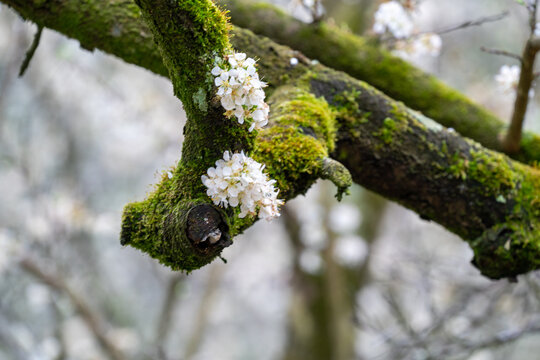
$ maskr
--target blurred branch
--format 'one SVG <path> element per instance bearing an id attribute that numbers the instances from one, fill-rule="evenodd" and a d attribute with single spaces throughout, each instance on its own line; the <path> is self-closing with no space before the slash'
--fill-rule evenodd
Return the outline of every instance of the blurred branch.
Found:
<path id="1" fill-rule="evenodd" d="M 456 356 L 462 354 L 471 354 L 476 351 L 484 349 L 492 349 L 508 345 L 520 339 L 525 336 L 540 333 L 540 324 L 537 322 L 531 322 L 521 329 L 513 331 L 503 331 L 488 339 L 483 341 L 473 342 L 461 342 L 459 345 L 459 349 L 454 351 L 444 351 L 447 349 L 443 349 L 439 354 L 441 356 Z"/>
<path id="2" fill-rule="evenodd" d="M 527 8 L 529 12 L 529 25 L 531 37 L 533 36 L 536 29 L 537 17 L 537 12 L 538 4 L 539 0 L 532 0 L 534 1 L 527 0 Z"/>
<path id="3" fill-rule="evenodd" d="M 162 359 L 167 359 L 165 348 L 165 345 L 168 338 L 173 316 L 174 307 L 178 298 L 179 293 L 178 288 L 180 284 L 184 281 L 186 276 L 183 274 L 174 273 L 171 277 L 168 282 L 164 300 L 159 319 L 156 334 L 156 345 L 158 356 Z"/>
<path id="4" fill-rule="evenodd" d="M 455 31 L 475 26 L 479 26 L 483 25 L 487 23 L 499 21 L 505 18 L 509 15 L 509 11 L 505 11 L 501 13 L 494 15 L 481 17 L 473 20 L 466 21 L 460 24 L 449 27 L 444 29 L 433 31 L 431 31 L 440 35 L 449 33 Z"/>
<path id="5" fill-rule="evenodd" d="M 64 294 L 69 298 L 76 310 L 81 316 L 101 347 L 108 357 L 114 360 L 126 360 L 126 358 L 111 340 L 107 337 L 104 323 L 99 314 L 93 311 L 87 302 L 78 294 L 60 277 L 54 274 L 45 272 L 37 263 L 35 259 L 24 258 L 18 262 L 21 268 L 54 290 Z"/>
<path id="6" fill-rule="evenodd" d="M 499 55 L 509 57 L 517 60 L 521 62 L 522 62 L 522 59 L 520 55 L 512 53 L 507 51 L 496 49 L 488 48 L 483 46 L 479 49 L 484 52 L 495 55 Z"/>
<path id="7" fill-rule="evenodd" d="M 506 134 L 502 141 L 502 145 L 505 151 L 510 154 L 514 154 L 518 152 L 521 146 L 522 132 L 523 125 L 527 109 L 532 84 L 535 77 L 534 72 L 534 64 L 537 54 L 540 49 L 540 38 L 536 37 L 533 31 L 525 46 L 521 59 L 521 68 L 519 81 L 517 87 L 517 92 L 512 116 L 510 125 Z M 536 12 L 536 1 L 534 8 Z"/>
<path id="8" fill-rule="evenodd" d="M 199 304 L 197 312 L 195 316 L 194 327 L 193 331 L 187 342 L 184 355 L 181 359 L 184 360 L 191 360 L 197 353 L 204 338 L 213 307 L 219 285 L 225 272 L 220 264 L 215 264 L 210 266 L 208 278 L 202 298 Z"/>

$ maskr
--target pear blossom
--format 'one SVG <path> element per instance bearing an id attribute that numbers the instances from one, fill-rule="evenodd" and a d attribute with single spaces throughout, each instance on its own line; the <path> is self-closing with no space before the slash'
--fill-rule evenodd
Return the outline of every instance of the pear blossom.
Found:
<path id="1" fill-rule="evenodd" d="M 245 53 L 234 53 L 227 55 L 223 58 L 216 57 L 214 67 L 210 73 L 215 77 L 214 84 L 218 89 L 216 94 L 219 99 L 221 104 L 226 111 L 224 113 L 227 118 L 236 118 L 239 124 L 243 124 L 246 120 L 250 123 L 249 132 L 256 128 L 261 128 L 268 123 L 269 106 L 265 102 L 265 94 L 263 88 L 267 86 L 266 83 L 260 80 L 255 66 L 256 62 L 254 59 L 247 57 Z"/>
<path id="2" fill-rule="evenodd" d="M 422 34 L 417 37 L 413 42 L 414 53 L 418 55 L 429 55 L 435 57 L 439 55 L 441 50 L 442 42 L 441 38 L 438 34 L 432 33 L 425 33 L 427 34 Z"/>
<path id="3" fill-rule="evenodd" d="M 500 90 L 507 94 L 514 94 L 517 90 L 518 85 L 520 76 L 521 68 L 517 65 L 510 66 L 504 65 L 500 68 L 499 73 L 494 77 L 497 82 Z M 535 93 L 534 89 L 530 87 L 528 95 L 530 98 L 534 97 Z"/>
<path id="4" fill-rule="evenodd" d="M 243 152 L 231 154 L 229 151 L 225 151 L 222 159 L 217 160 L 214 167 L 210 167 L 205 175 L 202 175 L 201 179 L 203 183 L 207 188 L 207 194 L 212 200 L 214 204 L 226 208 L 229 206 L 235 207 L 240 206 L 240 212 L 239 217 L 242 218 L 248 215 L 256 215 L 260 218 L 269 220 L 279 216 L 279 206 L 283 204 L 283 201 L 277 198 L 279 192 L 274 185 L 277 181 L 268 179 L 267 175 L 263 173 L 264 166 L 244 154 Z"/>
<path id="5" fill-rule="evenodd" d="M 396 55 L 406 59 L 410 57 L 429 56 L 435 57 L 439 56 L 442 44 L 440 36 L 434 33 L 425 33 L 406 40 L 400 40 L 396 42 L 394 52 Z"/>
<path id="6" fill-rule="evenodd" d="M 373 31 L 377 34 L 383 34 L 389 31 L 395 38 L 400 39 L 409 37 L 412 33 L 414 26 L 412 21 L 409 15 L 403 6 L 397 1 L 390 1 L 381 4 L 375 14 L 375 21 L 373 27 Z"/>
<path id="7" fill-rule="evenodd" d="M 513 93 L 517 88 L 518 83 L 520 74 L 520 67 L 517 65 L 509 66 L 504 64 L 500 69 L 498 74 L 495 77 L 496 82 L 497 82 L 500 89 L 507 93 Z"/>

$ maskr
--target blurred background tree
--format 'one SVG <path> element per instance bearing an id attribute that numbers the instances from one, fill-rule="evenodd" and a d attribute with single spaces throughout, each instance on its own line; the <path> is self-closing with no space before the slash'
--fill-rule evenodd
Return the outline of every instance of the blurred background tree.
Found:
<path id="1" fill-rule="evenodd" d="M 78 43 L 45 28 L 39 47 L 24 77 L 16 77 L 36 28 L 20 20 L 12 10 L 0 4 L 0 184 L 0 359 L 460 359 L 485 360 L 538 358 L 540 322 L 540 280 L 537 272 L 519 277 L 519 283 L 486 280 L 468 261 L 473 254 L 465 243 L 436 224 L 421 221 L 418 216 L 357 186 L 341 204 L 334 201 L 332 184 L 320 182 L 305 195 L 287 204 L 281 219 L 268 223 L 259 222 L 222 253 L 228 264 L 217 261 L 187 276 L 176 274 L 135 250 L 119 247 L 118 238 L 122 206 L 150 189 L 159 174 L 178 159 L 184 115 L 172 93 L 169 81 L 100 53 L 81 50 Z M 505 119 L 510 117 L 513 97 L 496 89 L 494 75 L 509 60 L 479 51 L 479 47 L 503 48 L 519 54 L 527 36 L 527 14 L 523 7 L 511 0 L 451 1 L 423 0 L 417 7 L 417 25 L 426 32 L 508 9 L 511 14 L 503 20 L 443 35 L 442 51 L 439 57 L 408 58 L 414 62 Z M 305 3 L 281 1 L 276 3 L 305 22 L 321 16 L 358 34 L 371 33 L 377 1 L 346 0 Z M 529 109 L 529 119 L 537 118 L 536 96 Z M 539 122 L 527 121 L 528 130 L 540 132 Z"/>

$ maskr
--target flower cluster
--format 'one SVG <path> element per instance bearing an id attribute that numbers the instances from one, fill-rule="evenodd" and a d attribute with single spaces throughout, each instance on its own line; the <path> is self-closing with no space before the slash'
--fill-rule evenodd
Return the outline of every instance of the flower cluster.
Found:
<path id="1" fill-rule="evenodd" d="M 398 1 L 389 1 L 381 4 L 375 14 L 375 22 L 373 27 L 373 31 L 378 34 L 383 34 L 389 31 L 394 38 L 400 39 L 409 37 L 412 33 L 414 26 L 412 21 L 408 13 Z"/>
<path id="2" fill-rule="evenodd" d="M 211 72 L 215 77 L 214 83 L 218 88 L 217 95 L 226 111 L 224 115 L 228 118 L 236 117 L 237 121 L 242 125 L 246 120 L 251 122 L 249 129 L 250 133 L 255 128 L 260 128 L 268 123 L 269 106 L 265 102 L 265 93 L 263 89 L 267 84 L 260 80 L 255 67 L 256 63 L 254 59 L 248 57 L 243 53 L 233 53 L 222 58 L 216 57 L 215 62 L 215 66 Z"/>
<path id="3" fill-rule="evenodd" d="M 441 49 L 442 41 L 439 35 L 434 33 L 422 33 L 418 34 L 415 30 L 415 26 L 412 12 L 415 10 L 416 2 L 410 0 L 405 2 L 405 5 L 396 0 L 392 0 L 381 4 L 375 14 L 375 20 L 373 30 L 375 33 L 380 35 L 388 33 L 393 37 L 394 41 L 390 42 L 392 49 L 396 55 L 406 59 L 427 55 L 435 57 L 439 55 Z"/>
<path id="4" fill-rule="evenodd" d="M 279 206 L 283 204 L 282 200 L 277 199 L 279 190 L 274 188 L 275 180 L 269 180 L 266 174 L 263 173 L 264 166 L 247 156 L 243 152 L 230 154 L 229 151 L 225 151 L 222 158 L 216 161 L 216 168 L 212 167 L 207 170 L 207 174 L 201 177 L 203 184 L 208 188 L 207 195 L 213 200 L 214 204 L 224 207 L 232 206 L 233 207 L 240 205 L 240 212 L 239 217 L 242 218 L 249 214 L 256 215 L 258 210 L 258 214 L 259 218 L 270 220 L 271 218 L 279 216 Z"/>
<path id="5" fill-rule="evenodd" d="M 510 66 L 504 65 L 500 68 L 499 72 L 495 77 L 496 82 L 497 82 L 500 89 L 507 93 L 513 93 L 517 88 L 518 83 L 520 74 L 520 67 L 516 65 Z"/>

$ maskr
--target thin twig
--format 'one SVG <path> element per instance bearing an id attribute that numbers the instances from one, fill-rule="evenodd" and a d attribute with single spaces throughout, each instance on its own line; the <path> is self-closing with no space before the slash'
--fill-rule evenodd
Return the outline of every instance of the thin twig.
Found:
<path id="1" fill-rule="evenodd" d="M 523 328 L 519 330 L 509 332 L 507 331 L 502 332 L 489 339 L 475 343 L 473 342 L 462 343 L 461 348 L 450 355 L 456 356 L 460 354 L 470 354 L 476 351 L 483 349 L 493 349 L 498 347 L 507 345 L 516 341 L 520 339 L 524 336 L 533 334 L 540 333 L 540 324 L 529 324 Z M 444 349 L 439 355 L 446 354 Z"/>
<path id="2" fill-rule="evenodd" d="M 174 310 L 174 306 L 178 298 L 179 291 L 178 290 L 178 286 L 185 278 L 185 274 L 175 274 L 170 279 L 168 283 L 164 301 L 158 323 L 156 334 L 156 345 L 158 353 L 161 359 L 166 359 L 165 345 L 171 325 L 172 314 Z"/>
<path id="3" fill-rule="evenodd" d="M 103 321 L 99 315 L 93 311 L 83 298 L 78 294 L 74 292 L 72 288 L 59 277 L 52 274 L 44 272 L 34 261 L 28 258 L 23 258 L 19 263 L 22 269 L 29 273 L 54 290 L 67 295 L 74 307 L 81 316 L 105 353 L 112 359 L 117 360 L 127 360 L 122 353 L 110 339 L 106 336 Z"/>
<path id="4" fill-rule="evenodd" d="M 503 50 L 488 48 L 483 46 L 479 49 L 482 51 L 491 54 L 495 55 L 499 55 L 509 57 L 515 59 L 516 59 L 521 62 L 522 60 L 521 56 L 517 54 L 516 54 Z"/>
<path id="5" fill-rule="evenodd" d="M 409 39 L 413 39 L 421 36 L 427 34 L 432 34 L 434 33 L 440 35 L 446 34 L 455 31 L 464 29 L 469 27 L 476 26 L 480 26 L 487 23 L 495 22 L 503 19 L 510 14 L 507 10 L 503 12 L 495 15 L 482 17 L 477 19 L 467 21 L 463 23 L 446 28 L 434 31 L 422 31 L 414 33 L 405 40 Z M 403 39 L 398 39 L 391 37 L 393 38 L 382 38 L 381 42 L 391 45 Z"/>
<path id="6" fill-rule="evenodd" d="M 509 15 L 509 11 L 505 11 L 495 15 L 482 17 L 477 19 L 467 21 L 463 23 L 433 32 L 440 35 L 459 30 L 474 26 L 480 26 L 487 23 L 494 22 L 498 21 L 503 19 Z"/>
<path id="7" fill-rule="evenodd" d="M 219 285 L 224 274 L 223 267 L 214 264 L 210 269 L 206 286 L 200 302 L 196 317 L 194 328 L 190 338 L 187 342 L 186 349 L 183 360 L 191 360 L 196 354 L 204 337 L 210 316 L 212 312 L 213 305 Z"/>
<path id="8" fill-rule="evenodd" d="M 531 7 L 527 7 L 529 11 L 529 24 L 531 36 L 531 38 L 534 34 L 536 27 L 537 16 L 538 0 L 536 0 L 529 6 Z"/>
<path id="9" fill-rule="evenodd" d="M 29 49 L 27 50 L 24 61 L 21 65 L 18 77 L 22 77 L 27 69 L 39 45 L 43 28 L 43 26 L 39 25 L 38 26 L 37 31 L 35 35 L 32 43 Z"/>

